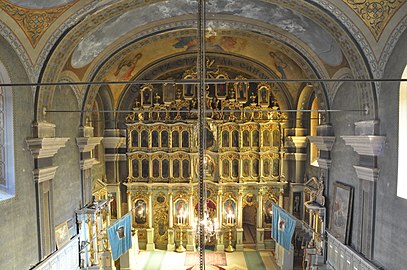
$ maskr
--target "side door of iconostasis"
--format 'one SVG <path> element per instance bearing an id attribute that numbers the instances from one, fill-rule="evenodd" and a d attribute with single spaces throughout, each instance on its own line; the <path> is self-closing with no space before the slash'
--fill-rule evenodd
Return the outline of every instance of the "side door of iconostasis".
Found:
<path id="1" fill-rule="evenodd" d="M 168 238 L 168 227 L 169 219 L 168 215 L 169 211 L 169 204 L 168 199 L 164 192 L 165 191 L 160 191 L 154 196 L 153 209 L 153 218 L 154 238 L 154 242 L 157 249 L 165 250 L 167 248 Z"/>

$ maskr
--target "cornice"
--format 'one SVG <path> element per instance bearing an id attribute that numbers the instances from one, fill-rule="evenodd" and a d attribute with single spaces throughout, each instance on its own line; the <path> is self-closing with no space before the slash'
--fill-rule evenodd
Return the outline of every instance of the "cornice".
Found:
<path id="1" fill-rule="evenodd" d="M 356 152 L 360 155 L 373 156 L 377 156 L 379 155 L 381 151 L 386 137 L 384 136 L 380 136 L 369 135 L 365 136 L 342 136 L 340 137 L 344 140 L 346 145 L 350 145 L 354 150 Z"/>
<path id="2" fill-rule="evenodd" d="M 88 152 L 92 151 L 96 146 L 97 144 L 98 146 L 103 138 L 104 137 L 78 137 L 76 139 L 78 147 L 81 153 Z"/>
<path id="3" fill-rule="evenodd" d="M 377 168 L 371 168 L 359 166 L 354 165 L 356 166 L 352 166 L 355 168 L 358 178 L 364 180 L 375 182 L 377 182 L 377 181 L 379 177 L 379 169 Z"/>
<path id="4" fill-rule="evenodd" d="M 53 180 L 55 176 L 56 171 L 58 167 L 59 166 L 51 166 L 53 167 L 48 167 L 36 169 L 33 170 L 33 178 L 34 182 L 36 182 L 40 183 L 46 181 Z"/>
<path id="5" fill-rule="evenodd" d="M 310 142 L 315 144 L 319 150 L 326 151 L 331 151 L 333 147 L 335 140 L 336 137 L 334 136 L 307 136 L 307 138 Z"/>
<path id="6" fill-rule="evenodd" d="M 30 139 L 26 139 L 26 141 L 33 157 L 37 159 L 42 158 L 46 158 L 53 157 L 57 152 L 60 148 L 64 147 L 69 138 L 28 138 Z"/>

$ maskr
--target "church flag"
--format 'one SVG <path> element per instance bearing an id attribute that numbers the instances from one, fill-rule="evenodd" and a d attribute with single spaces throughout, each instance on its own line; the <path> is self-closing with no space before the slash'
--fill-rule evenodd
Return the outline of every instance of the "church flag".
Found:
<path id="1" fill-rule="evenodd" d="M 272 206 L 272 218 L 273 216 L 272 225 L 272 236 L 276 242 L 282 246 L 287 250 L 291 250 L 291 240 L 295 229 L 296 223 L 296 218 L 278 206 L 274 204 Z"/>
<path id="2" fill-rule="evenodd" d="M 118 220 L 108 228 L 108 236 L 112 252 L 113 260 L 117 260 L 120 256 L 128 251 L 132 247 L 131 220 L 131 214 L 129 213 L 124 216 Z"/>

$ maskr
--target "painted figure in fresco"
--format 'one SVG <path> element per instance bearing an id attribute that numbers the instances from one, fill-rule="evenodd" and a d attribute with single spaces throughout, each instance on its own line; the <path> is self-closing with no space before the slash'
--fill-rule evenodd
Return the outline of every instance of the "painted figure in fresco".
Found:
<path id="1" fill-rule="evenodd" d="M 121 80 L 129 80 L 131 77 L 132 73 L 136 67 L 139 60 L 141 59 L 142 55 L 141 53 L 137 53 L 133 58 L 129 59 L 123 59 L 119 64 L 114 74 L 115 77 Z"/>
<path id="2" fill-rule="evenodd" d="M 286 79 L 285 68 L 287 68 L 287 64 L 281 59 L 285 56 L 281 53 L 279 52 L 271 52 L 273 51 L 269 52 L 269 56 L 272 58 L 274 63 L 277 70 L 281 75 L 280 74 L 281 79 Z"/>

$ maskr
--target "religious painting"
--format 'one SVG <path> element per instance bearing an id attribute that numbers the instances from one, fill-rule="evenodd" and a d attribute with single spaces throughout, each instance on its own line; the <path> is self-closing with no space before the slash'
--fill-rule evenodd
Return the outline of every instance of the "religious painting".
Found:
<path id="1" fill-rule="evenodd" d="M 222 177 L 229 177 L 229 160 L 225 159 L 222 162 Z"/>
<path id="2" fill-rule="evenodd" d="M 236 82 L 234 85 L 235 91 L 237 95 L 237 100 L 241 103 L 246 103 L 248 100 L 248 95 L 249 83 L 247 82 Z M 243 76 L 239 76 L 235 79 L 238 80 L 244 80 L 245 78 L 241 77 Z"/>
<path id="3" fill-rule="evenodd" d="M 152 92 L 153 88 L 151 84 L 145 84 L 147 85 L 143 85 L 141 89 L 141 103 L 144 108 L 147 108 L 152 106 Z"/>
<path id="4" fill-rule="evenodd" d="M 159 162 L 160 164 L 159 160 L 155 159 L 152 161 L 153 169 L 152 167 L 153 171 L 152 173 L 153 178 L 158 178 L 160 175 L 160 168 L 159 164 L 160 166 Z"/>
<path id="5" fill-rule="evenodd" d="M 250 132 L 246 130 L 244 130 L 243 133 L 243 147 L 250 147 Z"/>
<path id="6" fill-rule="evenodd" d="M 244 177 L 248 177 L 250 174 L 250 164 L 251 166 L 250 162 L 251 164 L 250 160 L 246 159 L 244 159 L 243 162 L 242 176 Z"/>
<path id="7" fill-rule="evenodd" d="M 149 176 L 149 160 L 145 159 L 143 159 L 142 162 L 142 178 L 148 178 Z"/>
<path id="8" fill-rule="evenodd" d="M 176 89 L 175 84 L 171 83 L 164 83 L 163 86 L 163 100 L 164 104 L 170 104 L 174 101 L 175 97 Z"/>
<path id="9" fill-rule="evenodd" d="M 279 176 L 279 169 L 280 171 L 279 164 L 279 159 L 275 158 L 274 160 L 273 158 L 273 170 L 272 172 L 273 176 Z"/>
<path id="10" fill-rule="evenodd" d="M 68 224 L 66 220 L 65 222 L 55 227 L 55 239 L 57 247 L 57 249 L 59 249 L 68 243 L 70 239 L 69 229 L 68 228 Z"/>
<path id="11" fill-rule="evenodd" d="M 224 223 L 229 224 L 235 224 L 236 220 L 236 203 L 234 199 L 230 198 L 229 198 L 227 199 L 226 199 L 223 205 L 224 211 Z"/>
<path id="12" fill-rule="evenodd" d="M 152 147 L 157 147 L 159 146 L 158 141 L 158 131 L 154 130 L 154 132 L 153 130 L 151 134 L 152 136 Z"/>
<path id="13" fill-rule="evenodd" d="M 352 208 L 353 204 L 353 188 L 350 186 L 338 182 L 334 182 L 334 195 L 332 205 L 332 209 L 330 221 L 330 233 L 337 239 L 341 242 L 346 245 L 349 243 L 350 229 Z"/>
<path id="14" fill-rule="evenodd" d="M 187 131 L 183 131 L 182 134 L 182 147 L 184 148 L 188 148 L 189 146 L 189 133 Z"/>
<path id="15" fill-rule="evenodd" d="M 255 129 L 252 133 L 252 147 L 259 147 L 259 132 L 256 130 Z"/>
<path id="16" fill-rule="evenodd" d="M 271 146 L 271 140 L 270 131 L 268 130 L 264 130 L 262 134 L 263 135 L 262 142 L 262 146 Z"/>
<path id="17" fill-rule="evenodd" d="M 270 175 L 270 161 L 269 159 L 265 159 L 264 161 L 263 159 L 263 176 L 265 177 L 269 177 Z"/>
<path id="18" fill-rule="evenodd" d="M 300 192 L 294 192 L 293 195 L 293 203 L 292 212 L 295 217 L 299 219 L 301 219 L 301 216 L 302 204 L 303 206 L 301 198 L 302 193 Z"/>
<path id="19" fill-rule="evenodd" d="M 116 192 L 112 192 L 110 193 L 111 195 L 110 208 L 111 214 L 111 218 L 113 219 L 117 219 L 117 196 Z"/>
<path id="20" fill-rule="evenodd" d="M 183 225 L 187 224 L 188 218 L 188 207 L 187 202 L 183 199 L 177 199 L 174 205 L 174 217 L 177 225 Z"/>
<path id="21" fill-rule="evenodd" d="M 279 130 L 275 129 L 273 132 L 273 146 L 275 147 L 279 147 L 280 145 L 280 134 Z"/>
<path id="22" fill-rule="evenodd" d="M 232 133 L 232 147 L 238 147 L 239 143 L 239 134 L 237 130 L 233 130 Z"/>
<path id="23" fill-rule="evenodd" d="M 228 93 L 227 92 L 227 87 L 228 87 L 227 83 L 217 83 L 219 84 L 215 84 L 216 97 L 220 100 L 222 100 L 226 99 Z M 225 75 L 221 74 L 217 76 L 216 79 L 224 80 L 228 78 Z"/>
<path id="24" fill-rule="evenodd" d="M 257 159 L 253 159 L 252 162 L 252 176 L 254 177 L 258 177 L 259 167 L 259 160 Z"/>
<path id="25" fill-rule="evenodd" d="M 142 199 L 139 199 L 135 201 L 134 206 L 134 213 L 135 223 L 138 225 L 142 225 L 146 224 L 147 218 L 147 206 L 146 201 Z"/>
<path id="26" fill-rule="evenodd" d="M 172 147 L 179 147 L 179 132 L 177 131 L 173 131 L 172 134 Z"/>
<path id="27" fill-rule="evenodd" d="M 132 175 L 134 178 L 138 178 L 139 176 L 139 166 L 138 161 L 137 159 L 133 159 L 132 162 Z"/>
<path id="28" fill-rule="evenodd" d="M 222 134 L 222 147 L 229 147 L 229 132 L 227 131 L 223 131 Z"/>
<path id="29" fill-rule="evenodd" d="M 134 147 L 138 147 L 139 145 L 138 131 L 134 130 L 131 133 L 131 146 Z"/>
<path id="30" fill-rule="evenodd" d="M 146 130 L 143 130 L 141 133 L 141 147 L 148 147 L 149 134 L 148 133 Z"/>
<path id="31" fill-rule="evenodd" d="M 183 84 L 183 95 L 186 101 L 187 100 L 192 100 L 196 95 L 197 89 L 197 85 L 192 83 L 187 83 Z M 184 79 L 187 80 L 191 80 L 196 79 L 195 77 L 191 75 L 184 76 Z"/>
<path id="32" fill-rule="evenodd" d="M 232 162 L 232 177 L 237 178 L 239 174 L 239 160 L 235 159 L 233 159 Z"/>
<path id="33" fill-rule="evenodd" d="M 161 132 L 161 147 L 168 147 L 169 145 L 169 138 L 168 131 L 165 130 Z"/>
<path id="34" fill-rule="evenodd" d="M 180 164 L 179 160 L 174 160 L 173 163 L 173 177 L 175 178 L 179 178 L 180 176 Z"/>
<path id="35" fill-rule="evenodd" d="M 162 161 L 162 177 L 164 178 L 168 178 L 169 176 L 169 160 L 165 159 L 163 160 Z"/>
<path id="36" fill-rule="evenodd" d="M 258 85 L 258 96 L 259 94 L 258 105 L 260 105 L 262 107 L 269 107 L 270 94 L 271 90 L 269 85 L 264 83 L 262 83 Z"/>
<path id="37" fill-rule="evenodd" d="M 183 178 L 189 178 L 190 176 L 190 164 L 189 160 L 185 159 L 182 162 L 182 172 Z"/>

